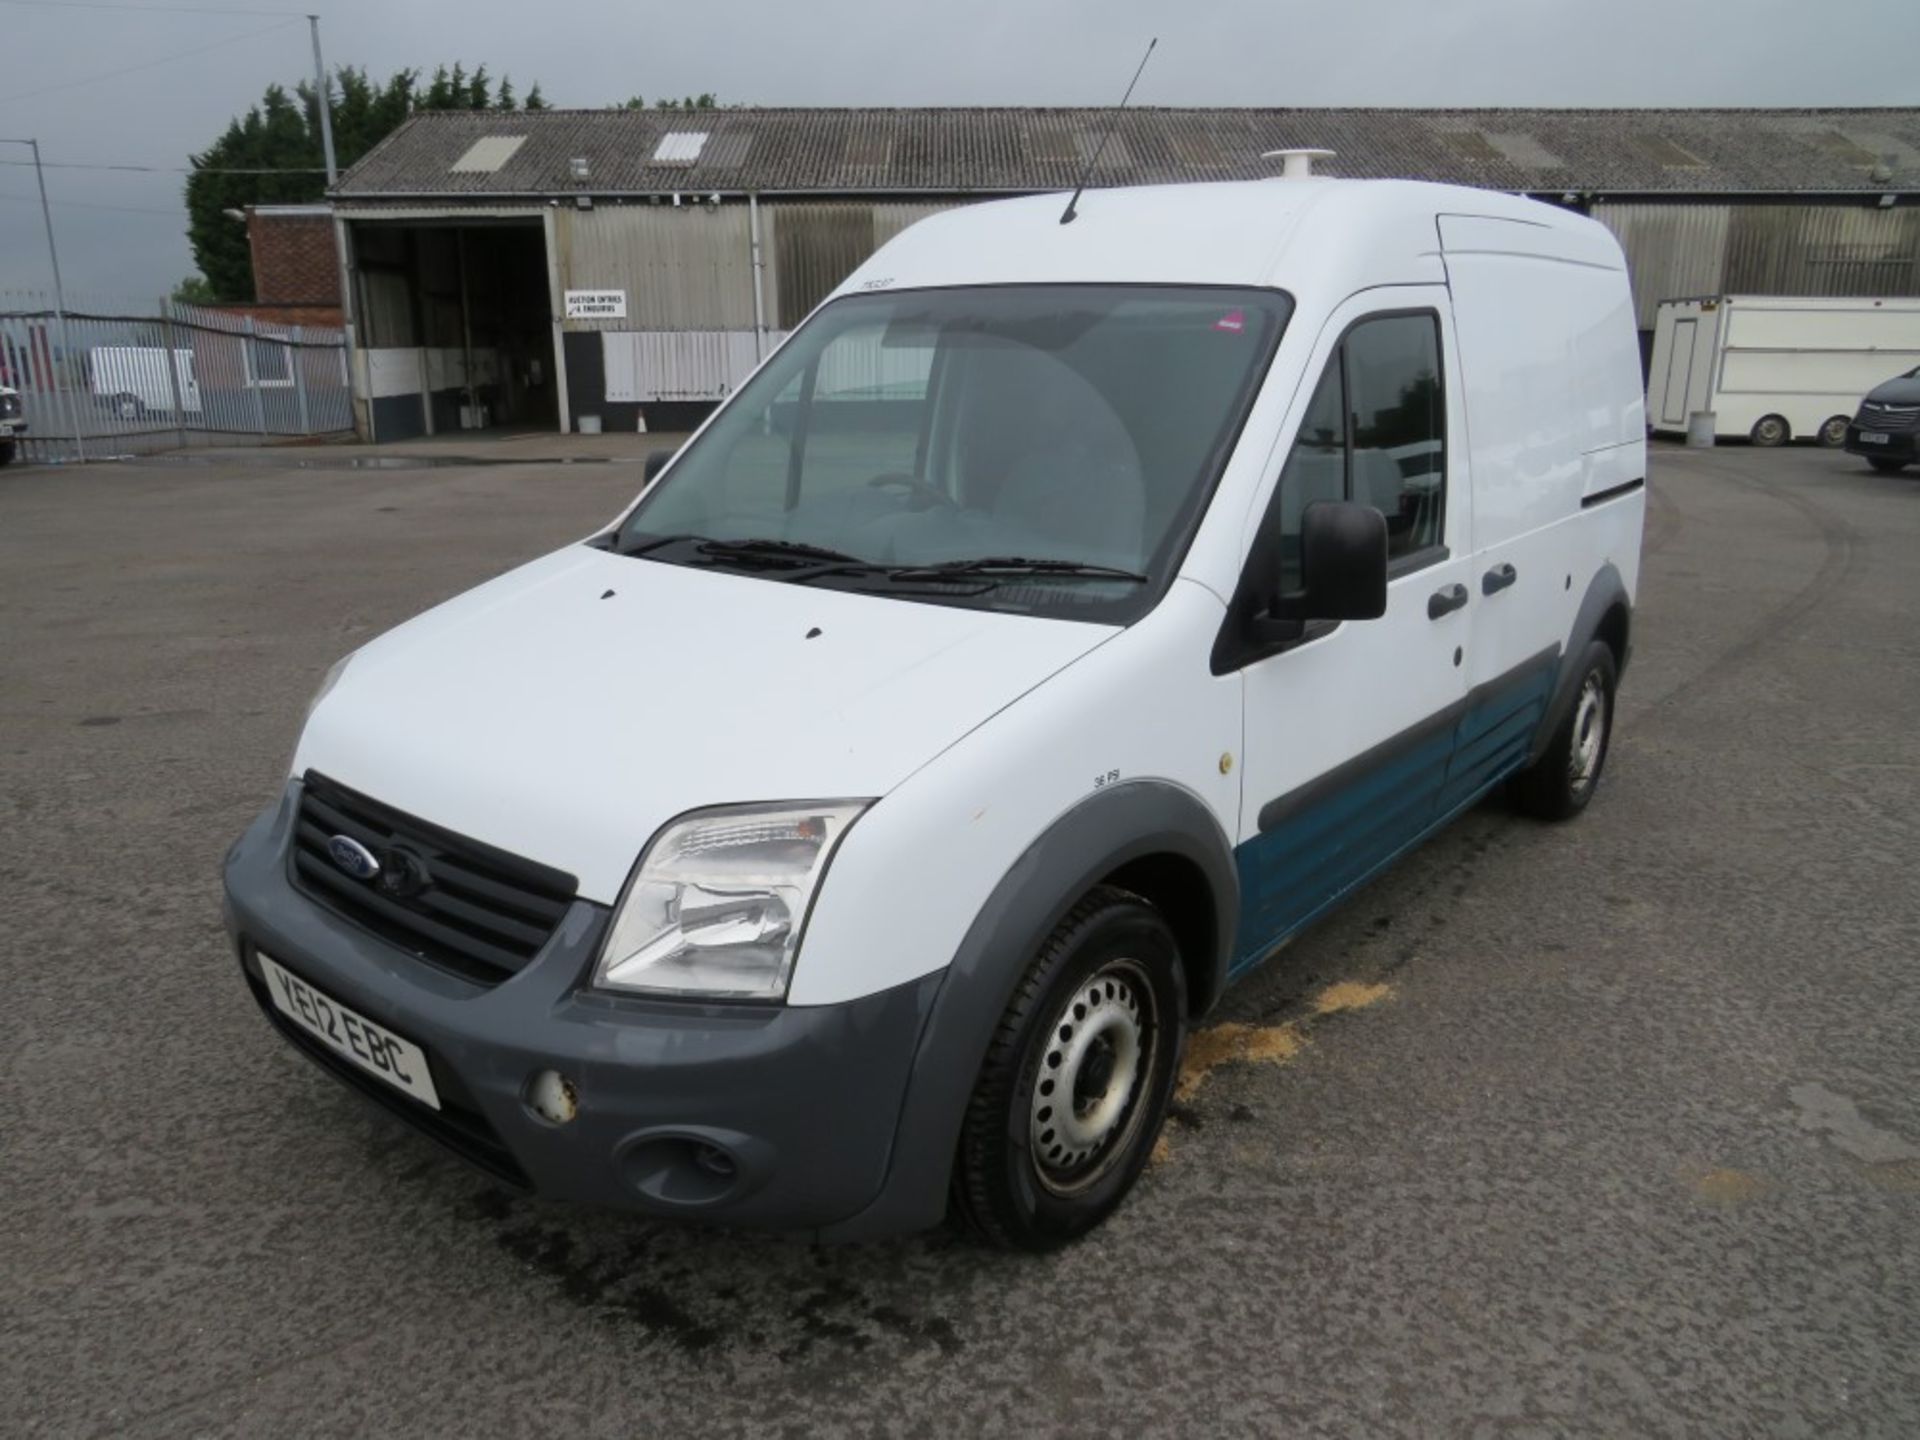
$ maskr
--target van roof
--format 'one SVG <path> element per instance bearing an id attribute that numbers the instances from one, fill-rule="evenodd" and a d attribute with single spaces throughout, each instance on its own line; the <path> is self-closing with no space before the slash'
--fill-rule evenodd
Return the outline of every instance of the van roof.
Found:
<path id="1" fill-rule="evenodd" d="M 848 278 L 837 294 L 869 289 L 1028 283 L 1168 283 L 1321 288 L 1351 281 L 1345 293 L 1370 284 L 1443 282 L 1437 216 L 1472 215 L 1522 221 L 1551 230 L 1598 231 L 1597 222 L 1550 205 L 1480 189 L 1408 181 L 1315 178 L 1088 190 L 1081 198 L 1075 222 L 1060 224 L 1067 197 L 1058 193 L 962 206 L 922 220 L 885 245 Z"/>

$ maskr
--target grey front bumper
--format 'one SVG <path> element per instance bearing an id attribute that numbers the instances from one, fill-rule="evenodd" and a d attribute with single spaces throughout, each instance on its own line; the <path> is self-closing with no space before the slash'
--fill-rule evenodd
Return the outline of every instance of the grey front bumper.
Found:
<path id="1" fill-rule="evenodd" d="M 288 855 L 299 789 L 296 781 L 229 851 L 224 872 L 227 918 L 244 974 L 264 1012 L 284 1037 L 337 1077 L 504 1181 L 564 1199 L 718 1222 L 863 1235 L 869 1228 L 853 1219 L 880 1197 L 921 1033 L 940 987 L 940 974 L 845 1004 L 815 1007 L 654 1002 L 605 996 L 584 987 L 609 912 L 577 900 L 545 947 L 519 975 L 488 989 L 440 970 L 307 898 L 289 880 Z M 339 1060 L 281 1017 L 268 998 L 257 952 L 262 951 L 326 993 L 424 1048 L 444 1109 L 435 1112 Z M 568 1125 L 537 1118 L 524 1101 L 530 1079 L 548 1068 L 573 1080 L 580 1110 Z M 714 1145 L 734 1162 L 731 1178 L 717 1178 L 691 1160 L 700 1145 Z"/>

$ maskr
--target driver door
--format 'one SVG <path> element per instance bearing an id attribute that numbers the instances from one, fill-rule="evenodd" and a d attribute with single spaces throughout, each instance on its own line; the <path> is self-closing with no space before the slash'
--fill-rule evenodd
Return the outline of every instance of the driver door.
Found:
<path id="1" fill-rule="evenodd" d="M 1350 499 L 1380 508 L 1389 521 L 1389 576 L 1386 614 L 1378 619 L 1311 626 L 1303 639 L 1243 664 L 1244 743 L 1241 832 L 1236 838 L 1242 893 L 1238 970 L 1251 965 L 1420 837 L 1434 824 L 1466 685 L 1463 659 L 1471 624 L 1469 502 L 1462 445 L 1448 443 L 1463 431 L 1449 378 L 1454 350 L 1447 293 L 1443 287 L 1395 287 L 1358 295 L 1328 320 L 1310 365 L 1249 566 L 1268 566 L 1266 586 L 1298 588 L 1300 516 L 1312 501 Z"/>

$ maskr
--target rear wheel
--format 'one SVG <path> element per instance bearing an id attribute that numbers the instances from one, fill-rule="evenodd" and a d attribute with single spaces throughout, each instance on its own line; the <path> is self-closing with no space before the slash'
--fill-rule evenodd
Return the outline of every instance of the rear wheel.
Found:
<path id="1" fill-rule="evenodd" d="M 1868 461 L 1874 470 L 1885 473 L 1894 473 L 1900 471 L 1908 462 L 1894 458 L 1868 457 Z"/>
<path id="2" fill-rule="evenodd" d="M 1839 448 L 1844 445 L 1849 424 L 1849 417 L 1845 415 L 1835 415 L 1826 420 L 1820 428 L 1818 434 L 1819 443 L 1828 448 Z"/>
<path id="3" fill-rule="evenodd" d="M 1545 820 L 1566 820 L 1586 809 L 1599 780 L 1608 753 L 1618 670 L 1612 650 L 1604 642 L 1590 643 L 1581 662 L 1581 670 L 1573 706 L 1538 761 L 1514 779 L 1513 794 L 1522 811 Z"/>
<path id="4" fill-rule="evenodd" d="M 134 421 L 143 417 L 144 408 L 139 398 L 129 393 L 122 393 L 113 397 L 112 406 L 114 414 L 123 421 Z"/>
<path id="5" fill-rule="evenodd" d="M 1756 446 L 1772 448 L 1786 444 L 1791 437 L 1791 429 L 1784 417 L 1771 413 L 1755 422 L 1749 434 L 1750 442 Z"/>
<path id="6" fill-rule="evenodd" d="M 955 1216 L 991 1244 L 1040 1251 L 1056 1247 L 1094 1227 L 1122 1201 L 1144 1166 L 1163 1122 L 1184 1037 L 1186 999 L 1176 940 L 1158 911 L 1131 893 L 1100 886 L 1077 903 L 1046 940 L 1024 974 L 994 1035 L 967 1110 L 952 1183 Z"/>

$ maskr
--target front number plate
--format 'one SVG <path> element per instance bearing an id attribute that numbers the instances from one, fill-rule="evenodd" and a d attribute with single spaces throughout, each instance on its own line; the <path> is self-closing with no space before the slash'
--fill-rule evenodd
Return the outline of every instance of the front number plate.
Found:
<path id="1" fill-rule="evenodd" d="M 422 1049 L 363 1017 L 280 966 L 263 952 L 256 951 L 273 1003 L 279 1011 L 345 1059 L 433 1109 L 441 1108 Z"/>
<path id="2" fill-rule="evenodd" d="M 1859 435 L 1859 439 L 1862 443 L 1880 445 L 1889 443 L 1889 434 L 1862 431 Z"/>

